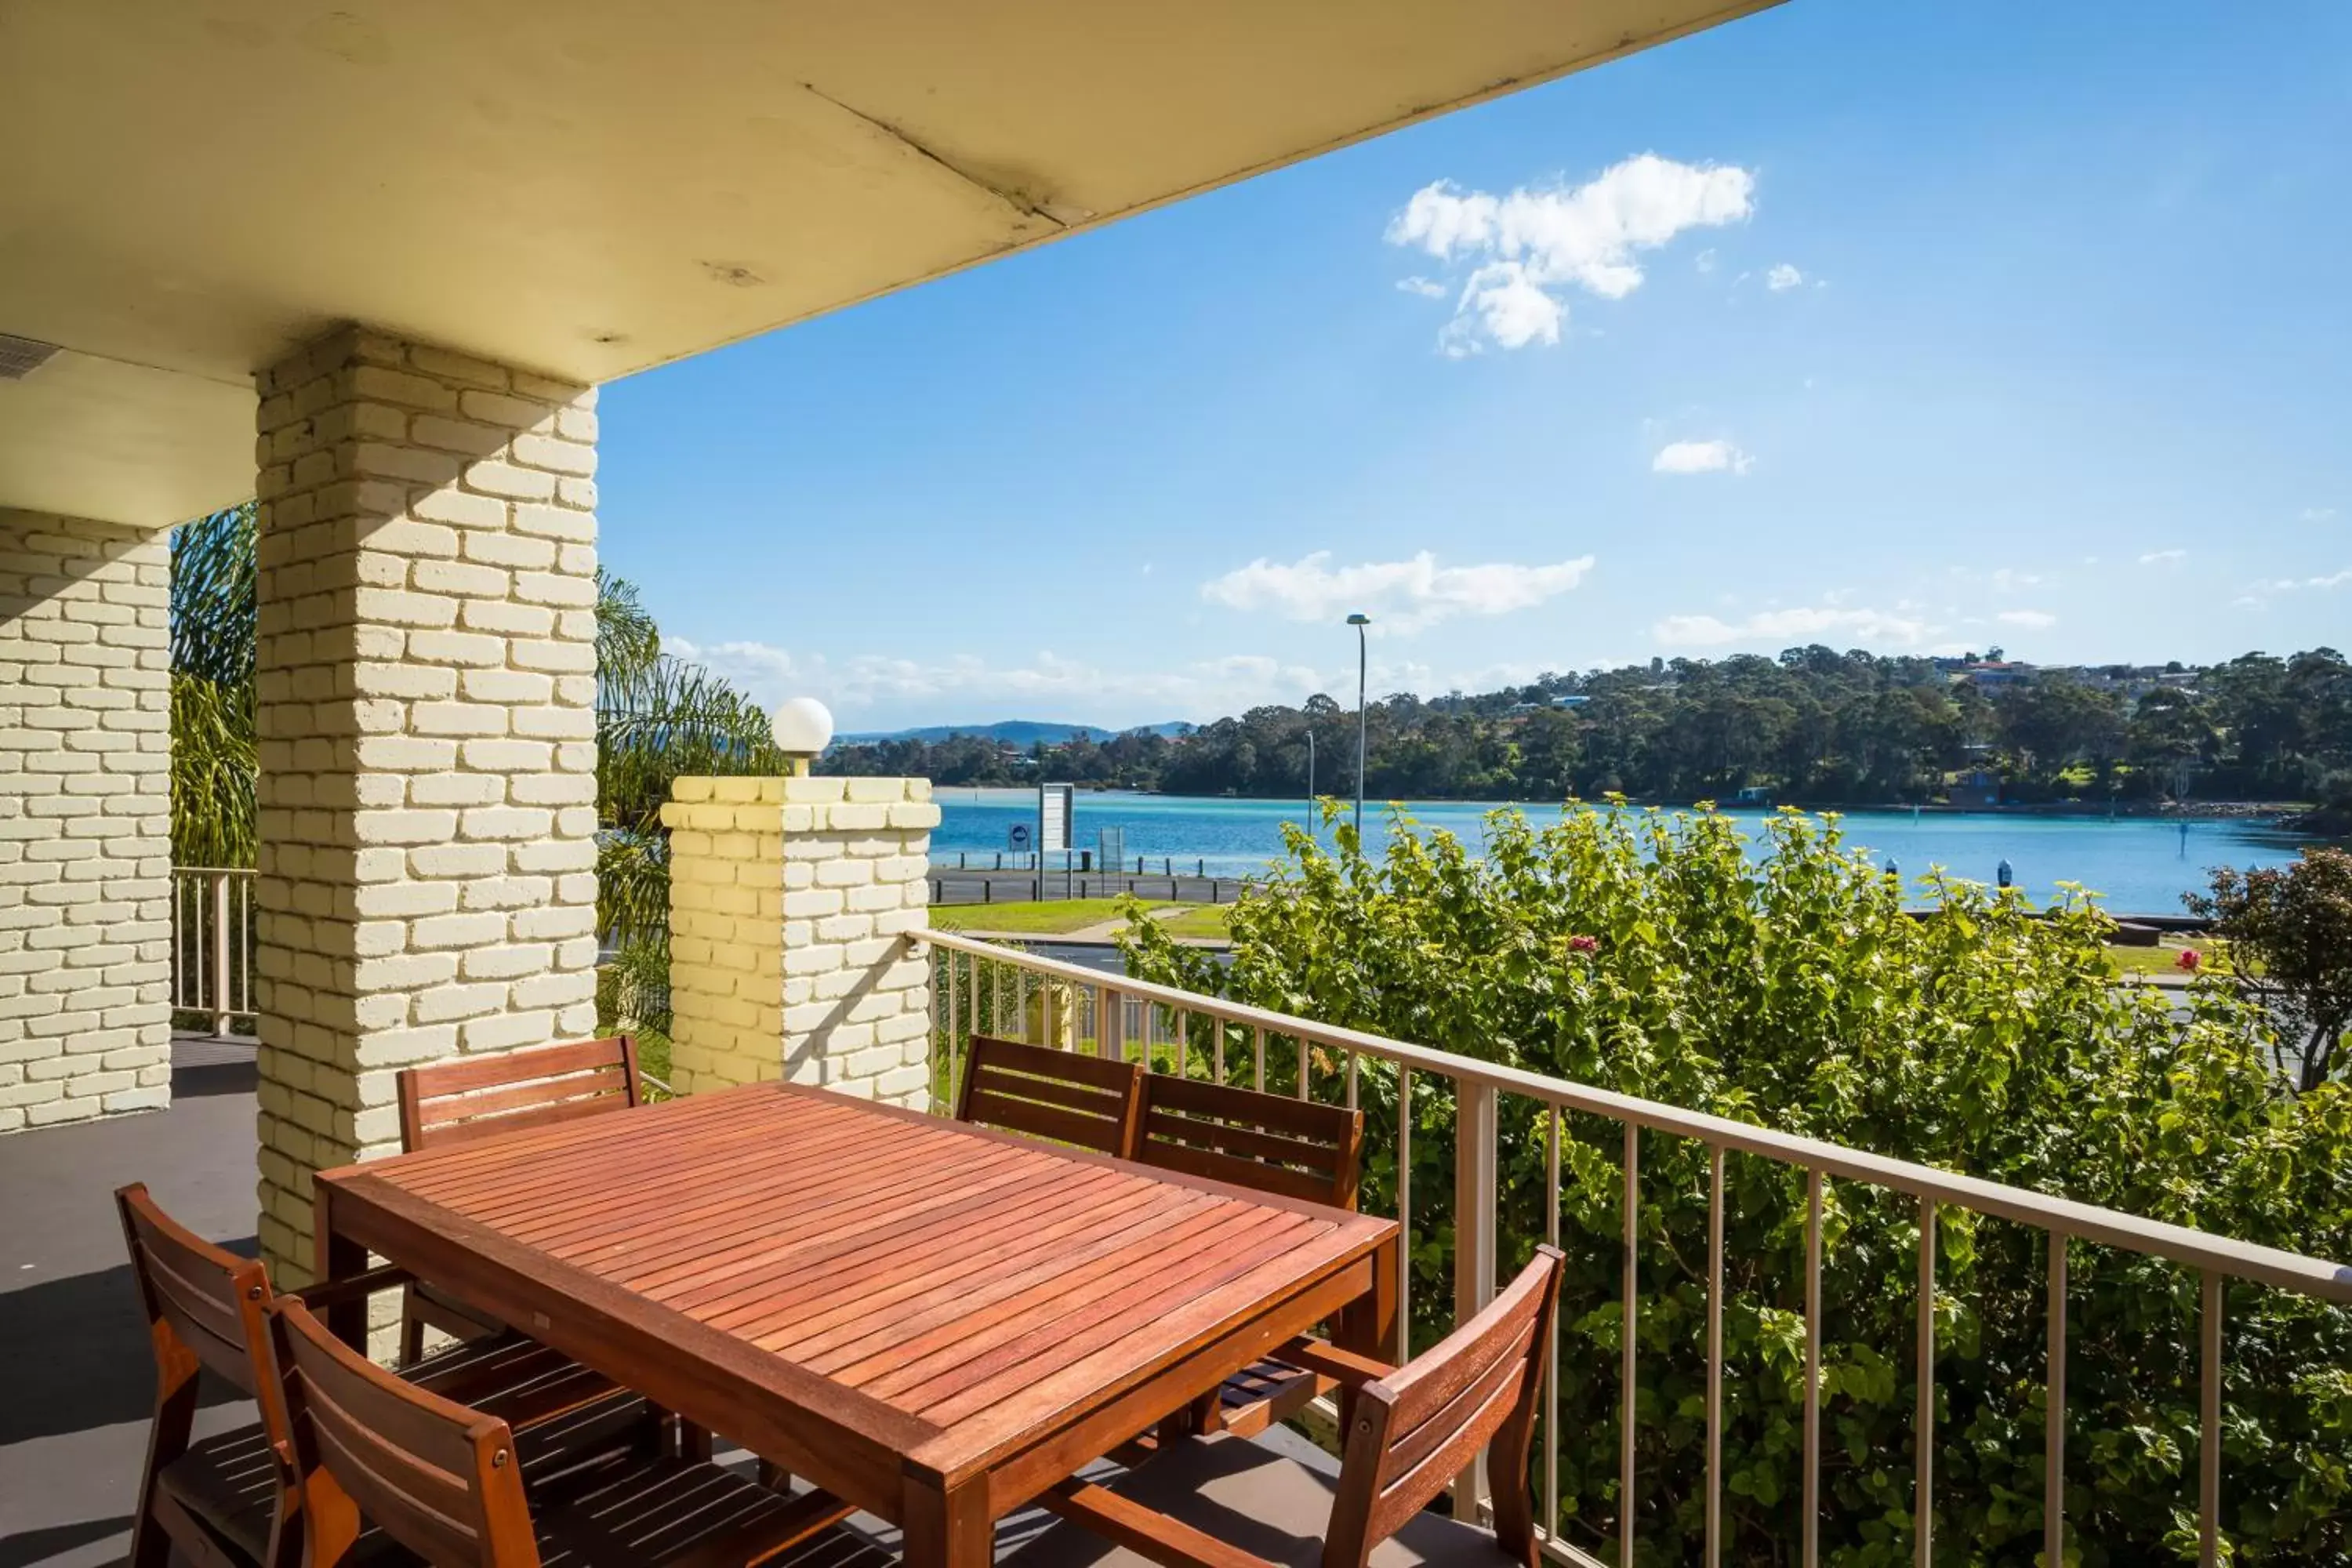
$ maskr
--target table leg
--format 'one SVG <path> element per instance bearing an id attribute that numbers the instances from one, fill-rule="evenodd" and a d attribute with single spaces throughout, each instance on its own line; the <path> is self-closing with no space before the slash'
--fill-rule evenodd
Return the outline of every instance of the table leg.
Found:
<path id="1" fill-rule="evenodd" d="M 1342 1309 L 1334 1329 L 1334 1340 L 1342 1349 L 1380 1359 L 1394 1365 L 1400 1363 L 1402 1317 L 1399 1310 L 1398 1279 L 1401 1237 L 1391 1237 L 1381 1244 L 1370 1258 L 1371 1276 L 1370 1289 Z"/>
<path id="2" fill-rule="evenodd" d="M 320 1283 L 349 1278 L 366 1271 L 367 1249 L 334 1230 L 331 1187 L 320 1184 L 314 1190 L 314 1273 Z M 330 1331 L 363 1354 L 367 1352 L 368 1304 L 364 1297 L 329 1305 L 323 1318 Z"/>
<path id="3" fill-rule="evenodd" d="M 941 1478 L 910 1470 L 905 1475 L 902 1528 L 902 1561 L 906 1568 L 989 1568 L 993 1555 L 993 1521 L 988 1510 L 986 1475 L 977 1476 L 950 1488 Z"/>

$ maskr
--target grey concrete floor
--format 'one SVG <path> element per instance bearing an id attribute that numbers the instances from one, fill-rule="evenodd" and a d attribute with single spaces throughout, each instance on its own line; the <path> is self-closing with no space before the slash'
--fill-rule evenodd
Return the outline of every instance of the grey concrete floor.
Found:
<path id="1" fill-rule="evenodd" d="M 201 1234 L 243 1252 L 253 1249 L 256 1211 L 254 1069 L 250 1046 L 174 1042 L 174 1102 L 169 1110 L 96 1123 L 32 1131 L 0 1138 L 0 1568 L 82 1568 L 120 1562 L 127 1552 L 129 1519 L 153 1400 L 153 1364 L 110 1194 L 122 1184 L 144 1180 L 164 1209 Z M 199 1436 L 251 1419 L 249 1405 L 215 1402 L 198 1414 Z"/>

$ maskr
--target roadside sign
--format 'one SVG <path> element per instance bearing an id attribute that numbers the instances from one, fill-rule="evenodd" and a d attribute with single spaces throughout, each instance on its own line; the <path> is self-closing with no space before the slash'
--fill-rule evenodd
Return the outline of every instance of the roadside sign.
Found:
<path id="1" fill-rule="evenodd" d="M 1075 786 L 1071 784 L 1041 784 L 1039 787 L 1038 830 L 1038 846 L 1041 850 L 1069 850 L 1072 847 L 1072 828 Z"/>
<path id="2" fill-rule="evenodd" d="M 1046 856 L 1055 851 L 1062 851 L 1066 898 L 1074 891 L 1071 849 L 1075 789 L 1073 784 L 1040 783 L 1038 795 L 1037 865 L 1036 896 L 1042 900 L 1045 894 Z"/>
<path id="3" fill-rule="evenodd" d="M 1008 849 L 1016 852 L 1025 852 L 1031 847 L 1033 833 L 1030 825 L 1024 823 L 1013 824 L 1008 832 Z"/>
<path id="4" fill-rule="evenodd" d="M 1126 863 L 1123 827 L 1110 826 L 1098 829 L 1097 866 L 1107 874 L 1116 874 L 1123 870 Z"/>

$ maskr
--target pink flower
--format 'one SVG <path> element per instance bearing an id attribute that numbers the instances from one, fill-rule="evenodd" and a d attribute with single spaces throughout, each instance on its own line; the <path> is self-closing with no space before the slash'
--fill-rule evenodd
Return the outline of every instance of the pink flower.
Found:
<path id="1" fill-rule="evenodd" d="M 2186 973 L 2194 973 L 2200 968 L 2202 959 L 2200 952 L 2194 949 L 2184 949 L 2176 958 L 2176 967 Z"/>
<path id="2" fill-rule="evenodd" d="M 1597 938 L 1590 935 L 1580 934 L 1571 936 L 1567 943 L 1571 952 L 1581 953 L 1590 953 L 1597 952 L 1599 944 Z"/>

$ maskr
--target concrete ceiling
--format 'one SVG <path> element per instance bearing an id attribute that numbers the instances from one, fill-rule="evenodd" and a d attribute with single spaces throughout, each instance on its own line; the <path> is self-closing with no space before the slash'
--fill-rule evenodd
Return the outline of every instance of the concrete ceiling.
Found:
<path id="1" fill-rule="evenodd" d="M 1194 0 L 1146 6 L 1054 0 L 700 1 L 669 6 L 611 0 L 0 0 L 0 331 L 68 350 L 20 382 L 0 381 L 0 502 L 160 526 L 236 500 L 250 487 L 251 372 L 345 319 L 576 380 L 604 381 L 868 298 L 1756 10 L 1770 0 Z"/>

